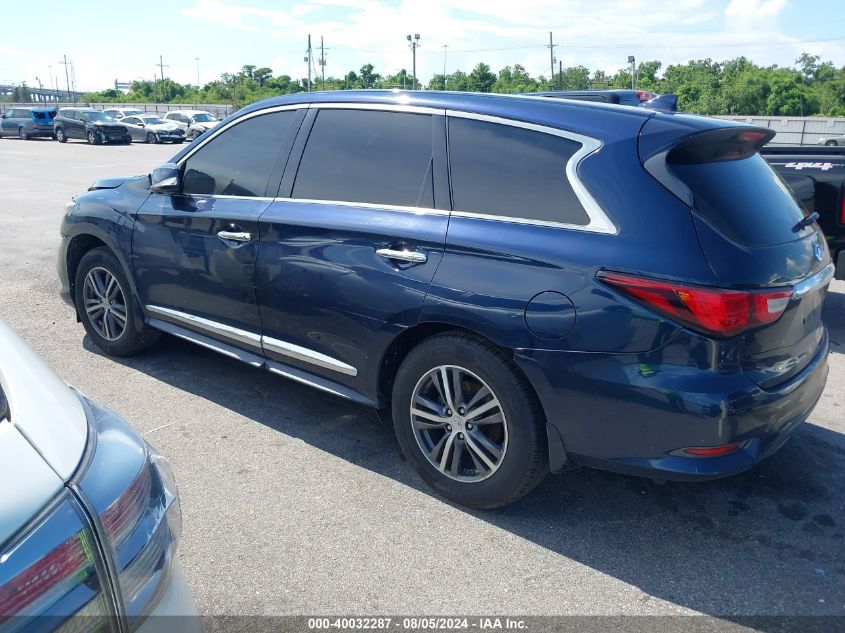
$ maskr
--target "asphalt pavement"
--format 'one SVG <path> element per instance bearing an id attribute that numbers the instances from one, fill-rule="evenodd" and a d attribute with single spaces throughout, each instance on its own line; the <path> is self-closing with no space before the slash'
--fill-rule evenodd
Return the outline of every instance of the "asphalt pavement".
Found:
<path id="1" fill-rule="evenodd" d="M 144 356 L 117 360 L 98 353 L 59 296 L 55 266 L 63 204 L 99 177 L 146 173 L 176 153 L 177 147 L 157 145 L 104 146 L 36 140 L 0 139 L 0 314 L 71 386 L 122 415 L 172 462 L 181 495 L 185 529 L 178 553 L 202 614 L 338 614 L 656 615 L 704 613 L 730 621 L 741 615 L 845 615 L 845 282 L 833 282 L 825 310 L 832 340 L 829 383 L 816 411 L 780 452 L 749 473 L 714 483 L 659 483 L 585 469 L 551 477 L 526 499 L 499 511 L 467 511 L 432 495 L 402 458 L 392 432 L 371 411 L 245 365 L 169 336 Z"/>

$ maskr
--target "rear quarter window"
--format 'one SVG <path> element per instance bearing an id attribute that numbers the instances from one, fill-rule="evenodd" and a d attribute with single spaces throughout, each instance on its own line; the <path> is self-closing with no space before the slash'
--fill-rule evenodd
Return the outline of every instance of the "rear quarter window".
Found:
<path id="1" fill-rule="evenodd" d="M 672 170 L 692 192 L 694 211 L 728 239 L 750 246 L 765 246 L 789 242 L 805 236 L 812 228 L 796 233 L 792 229 L 804 216 L 802 208 L 789 187 L 758 153 L 744 159 L 701 163 L 669 164 Z"/>
<path id="2" fill-rule="evenodd" d="M 567 163 L 582 146 L 579 142 L 546 133 L 503 124 L 455 117 L 449 117 L 449 151 L 454 211 L 574 225 L 587 225 L 591 220 L 573 191 L 566 174 Z"/>

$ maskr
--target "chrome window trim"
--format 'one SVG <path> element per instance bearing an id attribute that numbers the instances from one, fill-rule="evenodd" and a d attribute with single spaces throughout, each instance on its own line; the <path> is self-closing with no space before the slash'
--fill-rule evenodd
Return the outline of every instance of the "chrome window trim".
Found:
<path id="1" fill-rule="evenodd" d="M 304 362 L 309 363 L 350 376 L 357 376 L 358 372 L 356 368 L 350 365 L 332 357 L 310 349 L 280 340 L 265 336 L 261 336 L 262 346 L 268 350 Z"/>
<path id="2" fill-rule="evenodd" d="M 497 116 L 446 109 L 447 117 L 463 118 L 511 126 L 560 137 L 580 143 L 581 147 L 567 162 L 565 172 L 569 183 L 590 219 L 589 223 L 585 225 L 536 220 L 528 218 L 495 215 L 482 213 L 453 210 L 452 215 L 462 217 L 569 229 L 615 235 L 619 231 L 587 189 L 578 176 L 577 169 L 581 161 L 601 148 L 603 144 L 598 139 L 545 125 L 531 123 Z"/>
<path id="3" fill-rule="evenodd" d="M 358 369 L 335 358 L 304 347 L 230 326 L 191 314 L 160 306 L 146 305 L 146 309 L 149 313 L 168 318 L 222 338 L 242 343 L 261 350 L 265 349 L 303 362 L 308 363 L 351 376 L 357 376 Z M 209 347 L 201 342 L 188 339 L 195 343 Z M 217 351 L 226 352 L 213 347 Z"/>
<path id="4" fill-rule="evenodd" d="M 443 209 L 439 209 L 427 207 L 411 207 L 407 206 L 373 203 L 354 202 L 335 200 L 309 199 L 284 197 L 278 197 L 274 199 L 277 202 L 293 202 L 307 204 L 317 204 L 338 206 L 359 207 L 363 208 L 381 210 L 411 213 L 422 215 L 449 216 L 451 211 Z"/>
<path id="5" fill-rule="evenodd" d="M 577 171 L 580 162 L 601 148 L 603 143 L 595 138 L 549 126 L 496 116 L 464 111 L 402 104 L 335 102 L 316 103 L 312 102 L 275 106 L 251 112 L 227 123 L 219 125 L 203 135 L 199 143 L 175 163 L 179 168 L 206 144 L 231 127 L 248 119 L 276 112 L 301 109 L 340 109 L 397 112 L 434 115 L 470 119 L 521 128 L 560 137 L 580 143 L 581 147 L 567 162 L 565 172 L 568 181 L 591 221 L 585 225 L 536 220 L 529 218 L 452 210 L 451 214 L 457 217 L 568 229 L 614 235 L 618 233 L 617 228 L 579 178 Z M 206 198 L 262 200 L 285 202 L 300 202 L 308 204 L 327 204 L 414 213 L 425 215 L 450 215 L 447 210 L 422 207 L 369 203 L 358 203 L 350 201 L 305 199 L 288 197 L 269 197 L 206 195 Z"/>
<path id="6" fill-rule="evenodd" d="M 813 275 L 795 285 L 793 289 L 792 299 L 799 298 L 818 288 L 827 284 L 833 279 L 835 271 L 835 267 L 833 263 L 829 263 L 826 267 Z"/>

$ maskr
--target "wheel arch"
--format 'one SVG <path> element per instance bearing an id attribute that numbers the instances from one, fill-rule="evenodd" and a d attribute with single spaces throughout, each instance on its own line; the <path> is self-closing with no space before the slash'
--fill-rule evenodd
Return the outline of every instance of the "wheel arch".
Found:
<path id="1" fill-rule="evenodd" d="M 142 309 L 134 279 L 130 269 L 120 251 L 107 241 L 107 237 L 93 232 L 81 232 L 71 237 L 67 250 L 65 265 L 66 267 L 71 298 L 77 311 L 77 319 L 79 319 L 78 310 L 76 303 L 76 276 L 79 265 L 83 257 L 93 249 L 102 247 L 107 249 L 113 255 L 120 265 L 129 282 L 133 301 L 133 310 L 137 327 L 141 327 L 145 322 L 145 315 Z"/>
<path id="2" fill-rule="evenodd" d="M 390 422 L 391 394 L 396 373 L 400 365 L 413 348 L 432 336 L 448 332 L 463 333 L 483 341 L 504 353 L 510 360 L 514 361 L 514 351 L 497 343 L 478 331 L 446 322 L 421 322 L 402 331 L 391 343 L 382 356 L 377 376 L 378 414 L 383 421 Z M 513 361 L 513 368 L 519 374 L 537 402 L 546 422 L 546 427 L 550 467 L 552 472 L 558 472 L 567 467 L 569 460 L 561 435 L 557 428 L 549 422 L 549 415 L 534 386 L 517 363 Z"/>

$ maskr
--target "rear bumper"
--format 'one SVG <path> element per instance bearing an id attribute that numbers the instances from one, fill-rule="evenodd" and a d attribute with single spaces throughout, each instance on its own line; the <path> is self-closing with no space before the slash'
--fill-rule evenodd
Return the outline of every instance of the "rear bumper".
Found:
<path id="1" fill-rule="evenodd" d="M 829 342 L 826 334 L 812 362 L 796 376 L 774 388 L 762 389 L 740 372 L 711 371 L 676 363 L 682 357 L 665 348 L 646 354 L 575 353 L 540 350 L 520 350 L 515 358 L 538 393 L 548 420 L 558 431 L 569 459 L 574 464 L 651 477 L 676 480 L 713 479 L 742 472 L 779 449 L 798 426 L 807 419 L 820 398 L 827 379 Z M 741 442 L 740 450 L 718 457 L 689 457 L 670 454 L 682 448 L 719 446 Z"/>
<path id="2" fill-rule="evenodd" d="M 204 633 L 204 628 L 193 599 L 185 580 L 181 568 L 178 564 L 174 566 L 168 586 L 154 609 L 138 629 L 138 633 Z"/>

